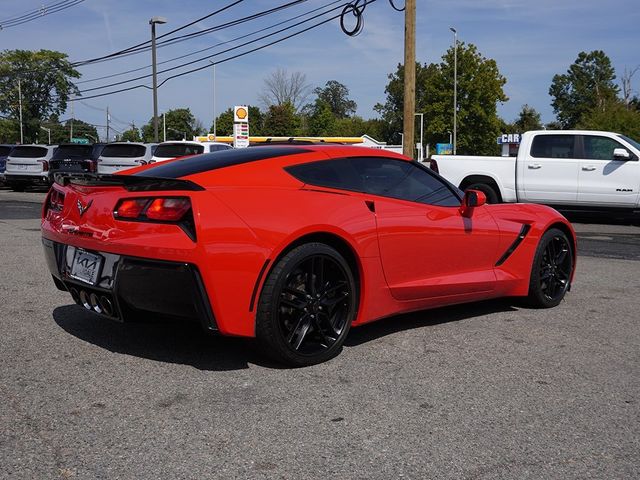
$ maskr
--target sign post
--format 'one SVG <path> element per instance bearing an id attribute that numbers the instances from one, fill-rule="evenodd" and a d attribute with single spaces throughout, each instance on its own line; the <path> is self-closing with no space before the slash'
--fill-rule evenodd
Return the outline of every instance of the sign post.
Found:
<path id="1" fill-rule="evenodd" d="M 234 148 L 245 148 L 249 146 L 249 121 L 248 106 L 234 106 L 234 115 L 233 138 Z"/>

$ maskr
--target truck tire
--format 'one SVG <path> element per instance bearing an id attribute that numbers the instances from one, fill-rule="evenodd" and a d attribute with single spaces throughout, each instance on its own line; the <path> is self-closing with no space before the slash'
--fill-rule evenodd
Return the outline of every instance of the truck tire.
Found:
<path id="1" fill-rule="evenodd" d="M 487 199 L 487 203 L 492 204 L 500 203 L 500 198 L 498 194 L 493 187 L 487 184 L 483 183 L 473 183 L 465 188 L 465 190 L 469 190 L 469 189 L 482 191 L 485 195 Z"/>

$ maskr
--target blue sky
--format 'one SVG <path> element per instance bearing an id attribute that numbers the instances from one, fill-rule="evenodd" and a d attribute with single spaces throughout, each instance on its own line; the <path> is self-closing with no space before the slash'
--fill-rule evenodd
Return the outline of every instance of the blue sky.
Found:
<path id="1" fill-rule="evenodd" d="M 604 50 L 611 59 L 620 80 L 625 68 L 634 68 L 640 64 L 640 2 L 636 0 L 432 0 L 417 0 L 417 59 L 422 62 L 437 62 L 452 42 L 451 25 L 458 29 L 460 41 L 476 44 L 484 56 L 495 59 L 501 72 L 507 79 L 505 90 L 510 100 L 499 107 L 499 114 L 511 122 L 525 102 L 537 109 L 546 123 L 554 119 L 548 89 L 554 73 L 564 73 L 580 51 Z M 267 49 L 216 66 L 217 112 L 236 104 L 256 104 L 265 77 L 277 68 L 303 72 L 313 87 L 334 79 L 346 84 L 358 106 L 358 114 L 366 118 L 374 116 L 373 105 L 383 101 L 387 76 L 403 58 L 403 36 L 404 14 L 394 11 L 386 0 L 378 0 L 366 8 L 364 33 L 354 38 L 343 35 L 337 20 Z M 131 46 L 149 39 L 149 18 L 156 15 L 166 17 L 170 23 L 158 26 L 158 35 L 189 22 L 227 4 L 230 0 L 205 1 L 191 0 L 86 0 L 76 6 L 22 25 L 0 31 L 0 49 L 52 49 L 66 52 L 72 61 L 85 60 Z M 125 122 L 145 123 L 152 115 L 151 90 L 143 89 L 75 103 L 75 116 L 92 123 L 103 124 L 107 105 L 112 113 L 113 126 L 120 131 L 126 128 Z M 169 82 L 159 89 L 160 111 L 188 106 L 207 128 L 211 124 L 213 112 L 212 70 L 207 69 Z M 238 37 L 327 4 L 332 0 L 310 0 L 270 16 L 158 50 L 158 62 Z M 208 19 L 180 33 L 193 32 L 282 4 L 286 0 L 247 0 L 221 14 Z M 85 80 L 150 65 L 149 52 L 81 68 Z M 39 7 L 43 0 L 3 0 L 0 20 Z M 124 76 L 80 85 L 81 89 L 129 78 Z M 640 89 L 640 71 L 632 82 L 637 94 Z M 221 47 L 183 60 L 193 60 L 218 51 Z M 136 75 L 151 72 L 149 68 Z"/>

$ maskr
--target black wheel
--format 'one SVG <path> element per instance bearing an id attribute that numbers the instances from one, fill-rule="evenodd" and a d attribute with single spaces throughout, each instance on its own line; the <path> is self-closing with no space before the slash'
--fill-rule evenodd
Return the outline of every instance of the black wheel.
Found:
<path id="1" fill-rule="evenodd" d="M 11 183 L 13 184 L 9 184 L 10 187 L 13 191 L 18 192 L 24 192 L 26 188 L 26 185 L 21 183 Z"/>
<path id="2" fill-rule="evenodd" d="M 553 228 L 547 231 L 541 238 L 534 257 L 530 280 L 528 302 L 531 306 L 539 308 L 548 308 L 556 306 L 562 301 L 570 285 L 570 279 L 573 268 L 573 253 L 572 244 L 565 233 L 558 229 Z"/>
<path id="3" fill-rule="evenodd" d="M 340 350 L 356 314 L 357 300 L 355 281 L 349 266 L 342 256 L 333 248 L 321 243 L 308 243 L 295 248 L 278 261 L 266 280 L 259 300 L 256 322 L 256 337 L 264 352 L 277 361 L 293 366 L 305 366 L 323 362 L 335 356 Z"/>
<path id="4" fill-rule="evenodd" d="M 500 198 L 498 194 L 495 189 L 491 186 L 487 184 L 483 183 L 475 183 L 466 187 L 465 190 L 470 190 L 470 189 L 482 191 L 485 195 L 487 199 L 487 203 L 492 204 L 500 203 Z"/>

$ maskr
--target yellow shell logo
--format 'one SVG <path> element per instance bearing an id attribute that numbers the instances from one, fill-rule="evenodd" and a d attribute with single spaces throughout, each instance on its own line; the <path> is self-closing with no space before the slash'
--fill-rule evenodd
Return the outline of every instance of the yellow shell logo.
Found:
<path id="1" fill-rule="evenodd" d="M 236 110 L 236 114 L 237 118 L 244 120 L 246 118 L 247 118 L 248 113 L 246 109 L 244 108 L 239 108 Z"/>

